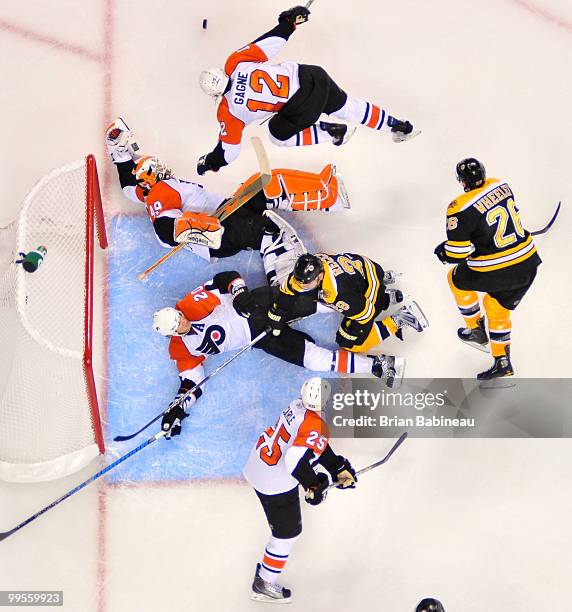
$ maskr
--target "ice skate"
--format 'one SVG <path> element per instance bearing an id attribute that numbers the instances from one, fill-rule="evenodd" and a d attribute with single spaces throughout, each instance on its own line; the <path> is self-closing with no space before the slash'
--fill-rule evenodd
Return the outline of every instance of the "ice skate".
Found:
<path id="1" fill-rule="evenodd" d="M 386 291 L 388 295 L 389 299 L 389 305 L 395 305 L 403 302 L 404 298 L 402 291 L 395 289 L 387 289 Z"/>
<path id="2" fill-rule="evenodd" d="M 421 332 L 428 327 L 429 323 L 428 320 L 419 306 L 415 301 L 411 300 L 405 304 L 391 316 L 391 318 L 398 328 L 396 335 L 399 339 L 403 340 L 403 328 L 411 328 L 418 332 Z"/>
<path id="3" fill-rule="evenodd" d="M 510 350 L 507 346 L 506 355 L 495 357 L 493 366 L 487 370 L 482 372 L 477 375 L 477 380 L 481 381 L 480 387 L 485 388 L 493 388 L 514 386 L 514 380 L 503 380 L 514 376 L 514 371 L 510 359 Z"/>
<path id="4" fill-rule="evenodd" d="M 251 600 L 267 603 L 291 603 L 292 598 L 291 590 L 281 586 L 281 585 L 267 582 L 262 579 L 259 574 L 261 566 L 258 562 L 256 569 L 255 575 L 252 586 Z"/>
<path id="5" fill-rule="evenodd" d="M 263 213 L 277 229 L 274 231 L 270 231 L 263 239 L 261 246 L 261 255 L 263 260 L 263 264 L 269 285 L 279 285 L 291 272 L 298 257 L 307 251 L 303 243 L 294 229 L 294 228 L 274 211 L 267 210 Z"/>
<path id="6" fill-rule="evenodd" d="M 394 284 L 402 274 L 402 273 L 397 272 L 392 270 L 389 270 L 384 272 L 383 283 L 386 285 Z"/>
<path id="7" fill-rule="evenodd" d="M 404 142 L 412 139 L 420 134 L 422 130 L 414 130 L 412 124 L 408 121 L 401 121 L 391 117 L 389 123 L 392 134 L 392 138 L 395 143 Z"/>
<path id="8" fill-rule="evenodd" d="M 332 138 L 332 143 L 336 146 L 340 146 L 348 142 L 350 138 L 354 135 L 356 129 L 355 127 L 351 128 L 345 124 L 330 123 L 321 121 L 319 124 L 320 129 L 327 132 Z"/>
<path id="9" fill-rule="evenodd" d="M 461 341 L 469 346 L 485 352 L 489 352 L 489 340 L 485 328 L 484 319 L 482 316 L 477 322 L 477 328 L 459 328 L 457 331 L 458 336 Z"/>
<path id="10" fill-rule="evenodd" d="M 118 117 L 107 126 L 106 133 L 106 144 L 107 150 L 114 163 L 119 163 L 131 160 L 135 161 L 141 156 L 138 154 L 139 146 L 135 141 L 133 133 L 121 117 Z"/>
<path id="11" fill-rule="evenodd" d="M 372 374 L 383 381 L 388 388 L 397 388 L 401 386 L 405 367 L 405 358 L 382 355 L 377 356 L 372 356 L 374 360 L 372 367 Z"/>

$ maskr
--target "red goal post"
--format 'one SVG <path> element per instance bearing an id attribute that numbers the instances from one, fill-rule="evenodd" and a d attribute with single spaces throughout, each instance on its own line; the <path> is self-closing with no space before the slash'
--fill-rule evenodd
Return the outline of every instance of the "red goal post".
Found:
<path id="1" fill-rule="evenodd" d="M 100 248 L 106 249 L 107 241 L 96 163 L 92 154 L 80 160 L 56 169 L 40 180 L 25 199 L 17 219 L 0 229 L 0 367 L 0 479 L 17 482 L 32 482 L 62 477 L 80 469 L 105 450 L 93 368 L 93 349 L 95 228 Z M 47 248 L 45 260 L 35 272 L 27 272 L 16 262 L 20 254 L 35 250 L 39 245 Z"/>

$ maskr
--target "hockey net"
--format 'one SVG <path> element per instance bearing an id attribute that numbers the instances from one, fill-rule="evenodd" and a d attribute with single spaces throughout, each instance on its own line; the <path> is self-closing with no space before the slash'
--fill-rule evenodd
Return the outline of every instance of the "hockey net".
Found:
<path id="1" fill-rule="evenodd" d="M 33 482 L 58 478 L 79 470 L 104 450 L 104 445 L 92 365 L 93 294 L 94 276 L 94 226 L 97 225 L 100 248 L 107 246 L 96 164 L 93 155 L 57 169 L 39 181 L 26 198 L 17 219 L 0 230 L 0 479 L 15 482 Z M 20 253 L 32 251 L 41 245 L 47 248 L 46 260 L 34 273 L 27 272 L 16 262 Z"/>

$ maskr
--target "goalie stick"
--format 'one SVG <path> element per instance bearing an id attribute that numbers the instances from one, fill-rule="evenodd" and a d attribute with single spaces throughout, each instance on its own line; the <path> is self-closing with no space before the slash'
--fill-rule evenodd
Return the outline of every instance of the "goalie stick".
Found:
<path id="1" fill-rule="evenodd" d="M 152 437 L 98 472 L 42 509 L 8 531 L 4 532 L 0 532 L 0 542 L 29 524 L 36 519 L 64 501 L 90 484 L 94 482 L 126 460 L 139 452 L 159 439 L 165 436 L 167 432 L 161 431 Z"/>
<path id="2" fill-rule="evenodd" d="M 253 339 L 250 343 L 241 349 L 234 355 L 223 363 L 212 372 L 207 375 L 184 394 L 180 399 L 173 401 L 169 407 L 170 408 L 180 405 L 189 395 L 202 386 L 242 354 L 251 348 L 260 340 L 267 335 L 268 332 L 264 331 Z M 162 417 L 165 411 L 163 411 L 137 431 L 131 434 L 123 436 L 120 435 L 113 438 L 114 441 L 120 442 L 129 440 L 135 437 L 141 433 Z"/>
<path id="3" fill-rule="evenodd" d="M 559 201 L 555 211 L 552 217 L 548 223 L 542 229 L 530 232 L 534 236 L 545 234 L 551 228 L 555 221 L 560 211 L 561 205 L 561 201 Z"/>
<path id="4" fill-rule="evenodd" d="M 267 186 L 271 179 L 271 172 L 268 158 L 263 145 L 259 137 L 252 137 L 251 142 L 255 151 L 261 171 L 260 176 L 251 183 L 246 189 L 242 189 L 223 204 L 216 212 L 214 216 L 222 222 Z M 175 254 L 184 248 L 188 243 L 182 242 L 169 251 L 138 276 L 138 279 L 142 281 L 152 272 Z"/>
<path id="5" fill-rule="evenodd" d="M 387 454 L 380 460 L 368 466 L 363 468 L 356 472 L 356 476 L 360 476 L 377 467 L 378 467 L 387 462 L 400 445 L 404 442 L 408 435 L 408 432 L 404 432 L 398 439 L 394 444 Z M 328 486 L 326 490 L 330 489 L 337 486 L 334 482 Z"/>

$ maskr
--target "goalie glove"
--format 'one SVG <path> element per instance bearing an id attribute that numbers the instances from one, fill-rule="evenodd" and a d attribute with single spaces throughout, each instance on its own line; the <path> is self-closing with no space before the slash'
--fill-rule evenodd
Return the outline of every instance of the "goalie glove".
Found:
<path id="1" fill-rule="evenodd" d="M 338 489 L 355 488 L 357 481 L 357 477 L 354 469 L 348 459 L 340 456 L 341 463 L 335 470 L 331 472 L 332 480 Z"/>
<path id="2" fill-rule="evenodd" d="M 327 495 L 327 489 L 329 485 L 329 480 L 326 474 L 320 471 L 317 475 L 319 483 L 310 487 L 306 489 L 305 494 L 305 500 L 308 504 L 313 505 L 318 505 L 326 499 Z"/>
<path id="3" fill-rule="evenodd" d="M 304 6 L 296 6 L 280 13 L 278 20 L 279 23 L 286 21 L 294 28 L 298 25 L 307 22 L 309 17 L 310 13 L 309 9 Z"/>

